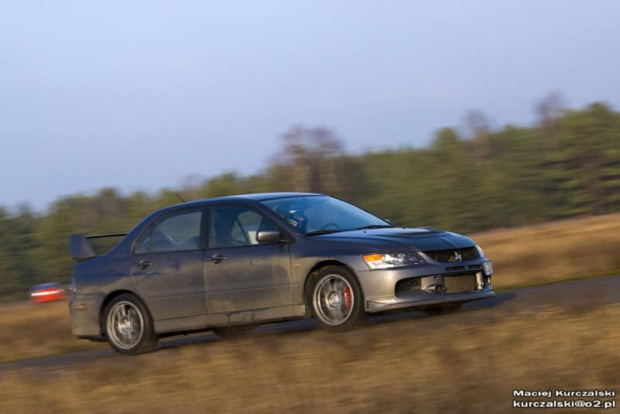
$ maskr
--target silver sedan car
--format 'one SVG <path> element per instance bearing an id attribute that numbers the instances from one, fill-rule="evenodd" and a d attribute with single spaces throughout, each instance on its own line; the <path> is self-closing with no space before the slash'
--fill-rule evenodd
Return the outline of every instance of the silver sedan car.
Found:
<path id="1" fill-rule="evenodd" d="M 400 228 L 358 207 L 327 195 L 298 193 L 271 193 L 223 197 L 175 205 L 152 213 L 128 233 L 96 236 L 72 235 L 71 254 L 76 263 L 70 305 L 73 333 L 80 338 L 107 341 L 118 353 L 133 354 L 154 348 L 160 337 L 206 330 L 224 333 L 234 328 L 290 319 L 314 317 L 321 327 L 336 331 L 349 329 L 359 324 L 369 314 L 412 308 L 434 313 L 456 310 L 462 303 L 495 296 L 491 283 L 493 264 L 470 238 L 450 232 L 427 228 Z M 93 237 L 123 236 L 108 254 L 96 255 L 89 243 Z"/>

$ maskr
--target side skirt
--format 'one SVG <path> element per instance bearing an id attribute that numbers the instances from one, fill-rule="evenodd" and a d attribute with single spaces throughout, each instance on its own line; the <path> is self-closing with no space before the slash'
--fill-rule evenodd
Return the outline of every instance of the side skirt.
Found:
<path id="1" fill-rule="evenodd" d="M 154 324 L 155 332 L 160 334 L 179 332 L 205 330 L 215 327 L 219 327 L 235 325 L 249 325 L 291 319 L 301 318 L 305 317 L 306 305 L 291 305 L 282 307 L 261 309 L 246 311 L 230 312 L 208 315 L 204 315 L 155 321 Z"/>

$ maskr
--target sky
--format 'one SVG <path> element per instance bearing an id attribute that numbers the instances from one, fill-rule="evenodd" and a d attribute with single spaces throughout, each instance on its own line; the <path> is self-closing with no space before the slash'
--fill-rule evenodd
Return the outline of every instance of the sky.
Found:
<path id="1" fill-rule="evenodd" d="M 393 0 L 377 1 L 355 0 L 182 0 L 176 1 L 0 0 L 0 205 L 11 208 L 23 202 L 42 211 L 60 197 L 79 193 L 92 194 L 102 187 L 116 187 L 126 194 L 137 190 L 153 192 L 166 187 L 180 187 L 187 176 L 211 177 L 232 170 L 244 175 L 261 172 L 280 149 L 282 135 L 294 125 L 331 128 L 350 152 L 427 146 L 438 128 L 463 125 L 466 112 L 480 109 L 496 128 L 507 124 L 530 125 L 536 121 L 535 104 L 551 92 L 560 92 L 570 107 L 579 108 L 595 101 L 605 101 L 620 111 L 620 2 L 613 0 L 507 0 L 503 1 Z"/>

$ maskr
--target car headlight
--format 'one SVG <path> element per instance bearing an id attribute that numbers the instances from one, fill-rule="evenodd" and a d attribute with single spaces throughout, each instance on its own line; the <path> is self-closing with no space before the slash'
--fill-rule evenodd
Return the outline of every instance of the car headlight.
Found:
<path id="1" fill-rule="evenodd" d="M 485 257 L 484 251 L 482 249 L 479 245 L 476 245 L 475 247 L 478 252 L 480 257 Z"/>
<path id="2" fill-rule="evenodd" d="M 371 254 L 362 256 L 364 260 L 370 269 L 382 269 L 423 264 L 426 262 L 421 255 L 415 252 L 405 252 L 401 253 Z"/>

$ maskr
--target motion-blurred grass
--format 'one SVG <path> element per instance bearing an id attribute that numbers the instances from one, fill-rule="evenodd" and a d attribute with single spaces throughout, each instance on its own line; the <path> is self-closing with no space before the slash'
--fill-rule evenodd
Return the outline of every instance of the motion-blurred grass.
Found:
<path id="1" fill-rule="evenodd" d="M 616 389 L 620 381 L 620 331 L 614 327 L 620 318 L 620 304 L 575 310 L 558 307 L 540 306 L 501 316 L 487 309 L 446 316 L 409 319 L 379 324 L 343 334 L 331 334 L 320 330 L 293 334 L 266 335 L 240 340 L 182 346 L 132 358 L 113 356 L 103 361 L 82 362 L 59 371 L 34 368 L 0 374 L 0 399 L 3 411 L 14 413 L 49 412 L 141 412 L 158 413 L 181 412 L 348 412 L 495 413 L 512 412 L 512 389 Z"/>
<path id="2" fill-rule="evenodd" d="M 0 307 L 0 362 L 26 358 L 100 348 L 106 344 L 99 344 L 77 339 L 71 333 L 68 305 L 66 300 L 52 303 L 35 304 L 25 303 L 7 305 Z"/>
<path id="3" fill-rule="evenodd" d="M 485 252 L 494 262 L 495 269 L 494 284 L 495 288 L 506 288 L 560 281 L 570 278 L 620 272 L 620 214 L 615 214 L 546 224 L 527 228 L 501 231 L 471 236 L 484 247 Z M 75 351 L 105 348 L 106 344 L 92 343 L 74 338 L 71 334 L 67 302 L 40 305 L 20 304 L 4 306 L 0 315 L 0 362 Z"/>
<path id="4" fill-rule="evenodd" d="M 493 282 L 495 288 L 509 288 L 549 283 L 574 278 L 620 273 L 620 214 L 614 214 L 554 222 L 523 228 L 470 235 L 484 250 L 486 255 L 493 260 L 495 271 Z"/>

